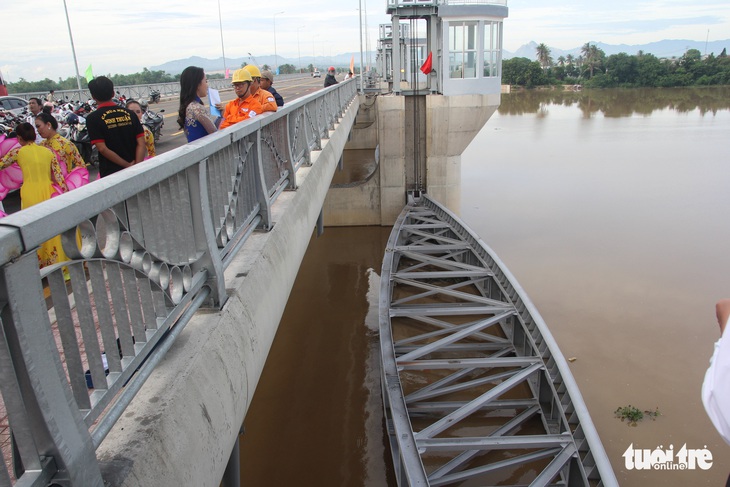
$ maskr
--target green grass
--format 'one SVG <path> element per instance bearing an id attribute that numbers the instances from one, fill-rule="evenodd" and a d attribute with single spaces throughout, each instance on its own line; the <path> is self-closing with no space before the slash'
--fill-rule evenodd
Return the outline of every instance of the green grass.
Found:
<path id="1" fill-rule="evenodd" d="M 637 423 L 643 420 L 645 416 L 654 420 L 661 415 L 658 407 L 654 410 L 641 410 L 631 405 L 617 408 L 614 412 L 615 417 L 619 419 L 623 422 L 627 422 L 629 426 L 637 426 Z"/>

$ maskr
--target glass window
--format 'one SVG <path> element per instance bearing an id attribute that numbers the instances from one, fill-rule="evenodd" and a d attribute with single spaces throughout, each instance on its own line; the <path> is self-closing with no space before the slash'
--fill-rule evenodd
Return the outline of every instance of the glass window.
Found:
<path id="1" fill-rule="evenodd" d="M 449 24 L 450 78 L 473 78 L 477 77 L 477 33 L 478 22 L 472 21 L 467 22 L 453 22 Z"/>
<path id="2" fill-rule="evenodd" d="M 500 76 L 501 56 L 501 30 L 502 22 L 485 21 L 484 26 L 483 45 L 483 77 L 495 77 Z"/>

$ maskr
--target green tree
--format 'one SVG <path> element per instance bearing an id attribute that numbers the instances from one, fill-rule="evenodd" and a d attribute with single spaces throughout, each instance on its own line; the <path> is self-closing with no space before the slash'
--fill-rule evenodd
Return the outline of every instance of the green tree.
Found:
<path id="1" fill-rule="evenodd" d="M 630 85 L 634 83 L 637 77 L 637 58 L 624 53 L 620 53 L 608 57 L 605 63 L 608 77 L 619 85 Z"/>
<path id="2" fill-rule="evenodd" d="M 655 56 L 651 54 L 645 54 L 637 58 L 636 67 L 636 73 L 635 86 L 654 87 L 658 86 L 659 80 L 667 73 L 666 66 Z"/>
<path id="3" fill-rule="evenodd" d="M 523 57 L 518 57 L 507 60 L 503 62 L 503 70 L 502 79 L 504 84 L 516 85 L 530 87 L 547 84 L 548 82 L 547 78 L 539 63 Z"/>
<path id="4" fill-rule="evenodd" d="M 600 67 L 606 54 L 594 44 L 586 43 L 581 49 L 581 53 L 584 60 L 584 64 L 586 67 L 585 71 L 589 71 L 589 77 L 593 77 L 595 68 Z"/>
<path id="5" fill-rule="evenodd" d="M 551 51 L 547 45 L 541 42 L 536 48 L 536 53 L 537 59 L 544 72 L 550 67 L 552 63 L 552 59 L 550 55 Z"/>

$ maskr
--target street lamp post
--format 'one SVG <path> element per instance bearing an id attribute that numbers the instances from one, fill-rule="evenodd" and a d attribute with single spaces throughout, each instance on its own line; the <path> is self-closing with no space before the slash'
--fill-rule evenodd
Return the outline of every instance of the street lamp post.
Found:
<path id="1" fill-rule="evenodd" d="M 225 55 L 224 46 L 223 35 L 222 24 L 222 20 L 220 4 L 220 0 L 218 0 L 219 20 L 220 31 L 221 43 L 223 59 L 224 69 L 224 77 L 228 78 L 227 77 L 227 69 Z"/>
<path id="2" fill-rule="evenodd" d="M 299 65 L 299 69 L 300 75 L 302 72 L 301 53 L 300 47 L 299 36 L 299 31 L 300 29 L 306 27 L 304 26 L 299 26 L 301 27 L 297 27 L 297 37 L 298 49 Z"/>
<path id="3" fill-rule="evenodd" d="M 276 16 L 285 12 L 283 11 L 279 12 L 278 12 L 273 15 L 274 31 L 274 42 L 275 56 L 274 65 L 275 63 L 274 70 L 275 74 L 278 74 L 278 61 L 276 45 Z"/>
<path id="4" fill-rule="evenodd" d="M 315 51 L 315 41 L 318 36 L 318 34 L 314 34 L 312 39 L 313 53 L 313 57 L 312 64 L 315 69 L 317 67 Z"/>
<path id="5" fill-rule="evenodd" d="M 77 85 L 79 92 L 81 91 L 80 78 L 74 44 L 72 34 L 68 13 L 66 4 L 66 0 L 63 0 L 69 34 L 72 49 L 72 53 L 74 61 L 74 65 L 76 72 L 76 77 Z"/>
<path id="6" fill-rule="evenodd" d="M 360 8 L 359 7 L 360 41 L 360 92 L 361 96 L 364 92 L 363 87 L 364 80 L 363 67 L 363 55 L 362 32 L 362 0 L 360 0 L 359 4 Z"/>

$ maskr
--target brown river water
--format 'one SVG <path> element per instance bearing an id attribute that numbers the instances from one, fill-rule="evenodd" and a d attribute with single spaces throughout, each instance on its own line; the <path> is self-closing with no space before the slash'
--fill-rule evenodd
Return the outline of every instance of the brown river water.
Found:
<path id="1" fill-rule="evenodd" d="M 718 331 L 713 304 L 730 292 L 730 88 L 515 93 L 502 96 L 502 104 L 462 156 L 461 208 L 453 208 L 503 260 L 535 303 L 566 357 L 576 358 L 570 365 L 621 486 L 722 486 L 730 471 L 730 447 L 724 444 L 707 418 L 700 399 L 701 384 Z M 311 241 L 247 418 L 241 444 L 242 486 L 395 486 L 382 422 L 376 333 L 378 276 L 389 227 L 326 228 L 324 235 Z M 678 451 L 685 443 L 688 450 L 707 448 L 713 456 L 712 468 L 680 471 L 627 469 L 623 455 L 627 448 Z M 629 405 L 662 413 L 655 420 L 645 419 L 633 427 L 614 417 L 615 409 Z"/>

